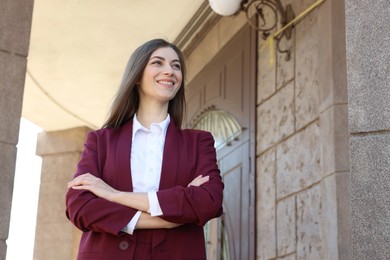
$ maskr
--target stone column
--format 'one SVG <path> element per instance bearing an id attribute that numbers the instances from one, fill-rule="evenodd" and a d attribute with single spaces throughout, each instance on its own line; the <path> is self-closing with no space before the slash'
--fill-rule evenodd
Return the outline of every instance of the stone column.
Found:
<path id="1" fill-rule="evenodd" d="M 349 121 L 351 162 L 352 228 L 353 259 L 388 259 L 390 252 L 390 130 L 390 88 L 389 84 L 390 42 L 390 2 L 386 0 L 345 0 L 346 4 L 347 66 L 349 107 Z"/>
<path id="2" fill-rule="evenodd" d="M 38 137 L 37 154 L 42 157 L 42 167 L 41 180 L 37 218 L 34 254 L 34 259 L 39 260 L 49 259 L 64 260 L 74 259 L 77 252 L 79 240 L 81 233 L 68 220 L 65 215 L 65 194 L 67 190 L 66 184 L 72 177 L 74 173 L 82 151 L 86 135 L 89 129 L 85 127 L 81 127 L 65 130 L 41 133 Z"/>
<path id="3" fill-rule="evenodd" d="M 318 22 L 320 26 L 317 31 L 318 43 L 318 52 L 319 108 L 320 115 L 321 165 L 322 176 L 321 191 L 321 237 L 323 241 L 323 259 L 336 259 L 345 260 L 352 259 L 351 234 L 350 177 L 349 144 L 348 117 L 348 101 L 346 77 L 345 30 L 345 6 L 344 1 L 336 0 L 326 0 L 319 9 Z"/>
<path id="4" fill-rule="evenodd" d="M 32 17 L 33 4 L 33 0 L 0 0 L 0 123 L 0 226 L 0 260 L 5 259 L 7 250 L 6 243 L 9 231 L 10 216 L 15 168 L 16 156 L 16 145 L 18 141 L 19 124 L 20 120 L 26 69 Z"/>

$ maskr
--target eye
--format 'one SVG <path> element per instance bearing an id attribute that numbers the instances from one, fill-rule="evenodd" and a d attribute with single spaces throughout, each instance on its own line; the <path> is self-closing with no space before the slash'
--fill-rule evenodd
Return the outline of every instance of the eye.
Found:
<path id="1" fill-rule="evenodd" d="M 163 63 L 159 60 L 154 60 L 150 63 L 152 64 L 156 64 L 160 65 Z"/>
<path id="2" fill-rule="evenodd" d="M 173 64 L 172 65 L 172 66 L 174 69 L 181 70 L 181 64 L 179 63 L 175 63 Z"/>

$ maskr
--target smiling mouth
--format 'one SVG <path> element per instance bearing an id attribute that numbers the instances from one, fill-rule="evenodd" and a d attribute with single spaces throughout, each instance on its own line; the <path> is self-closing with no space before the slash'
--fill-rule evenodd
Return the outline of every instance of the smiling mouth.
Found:
<path id="1" fill-rule="evenodd" d="M 173 86 L 175 83 L 172 81 L 158 80 L 160 81 L 157 81 L 159 84 Z"/>

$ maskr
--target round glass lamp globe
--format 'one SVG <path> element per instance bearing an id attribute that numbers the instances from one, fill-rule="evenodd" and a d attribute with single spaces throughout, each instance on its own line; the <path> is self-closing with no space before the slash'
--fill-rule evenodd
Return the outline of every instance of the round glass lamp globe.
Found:
<path id="1" fill-rule="evenodd" d="M 241 1 L 242 0 L 209 0 L 209 4 L 212 10 L 218 14 L 224 16 L 230 16 L 234 14 L 240 9 Z"/>

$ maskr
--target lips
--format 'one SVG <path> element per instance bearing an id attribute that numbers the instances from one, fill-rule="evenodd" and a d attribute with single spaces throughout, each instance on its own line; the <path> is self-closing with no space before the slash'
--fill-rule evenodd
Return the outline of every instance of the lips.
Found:
<path id="1" fill-rule="evenodd" d="M 158 80 L 157 82 L 162 85 L 172 86 L 176 83 L 174 81 L 170 80 Z"/>

